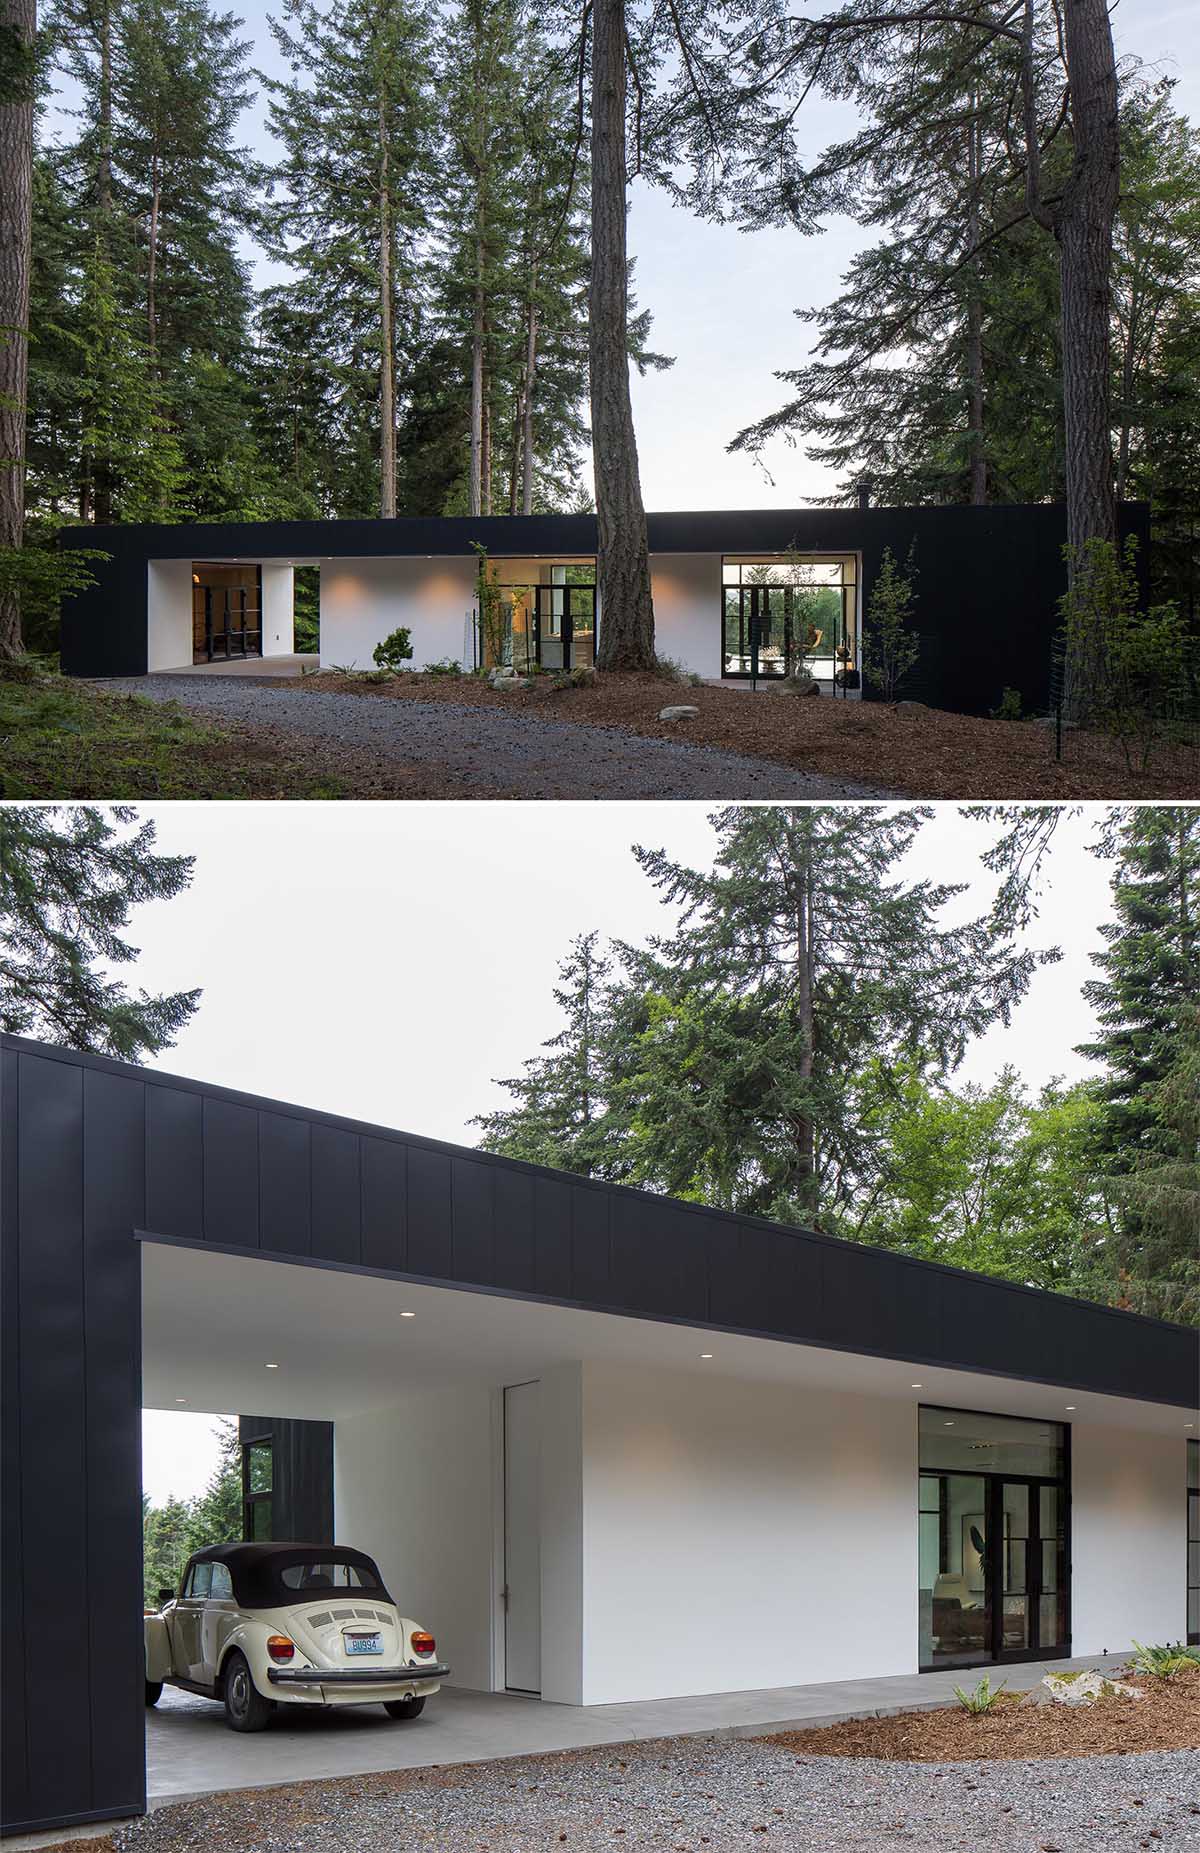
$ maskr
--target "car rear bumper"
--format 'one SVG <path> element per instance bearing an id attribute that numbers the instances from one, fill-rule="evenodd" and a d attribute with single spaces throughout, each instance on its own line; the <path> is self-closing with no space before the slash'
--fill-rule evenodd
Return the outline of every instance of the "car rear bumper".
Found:
<path id="1" fill-rule="evenodd" d="M 354 1689 L 418 1685 L 441 1680 L 449 1675 L 449 1667 L 439 1664 L 366 1668 L 269 1668 L 267 1674 L 270 1684 L 282 1686 L 324 1686 L 341 1689 L 350 1688 Z"/>

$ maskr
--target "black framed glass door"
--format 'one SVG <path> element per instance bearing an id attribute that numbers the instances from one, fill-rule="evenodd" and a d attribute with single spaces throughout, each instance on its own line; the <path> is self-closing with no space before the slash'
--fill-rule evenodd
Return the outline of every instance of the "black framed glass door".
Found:
<path id="1" fill-rule="evenodd" d="M 1060 1656 L 1069 1652 L 1068 1432 L 1063 1425 L 943 1409 L 922 1409 L 919 1490 L 919 1662 L 923 1671 Z"/>
<path id="2" fill-rule="evenodd" d="M 594 657 L 595 622 L 595 584 L 558 582 L 534 586 L 533 635 L 534 661 L 543 669 L 567 671 L 578 664 L 590 665 Z"/>

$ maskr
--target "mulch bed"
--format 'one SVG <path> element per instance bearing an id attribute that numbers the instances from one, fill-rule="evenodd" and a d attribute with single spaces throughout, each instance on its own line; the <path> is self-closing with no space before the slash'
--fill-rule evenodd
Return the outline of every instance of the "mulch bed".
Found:
<path id="1" fill-rule="evenodd" d="M 1014 1694 L 990 1712 L 976 1716 L 959 1707 L 851 1720 L 834 1725 L 773 1735 L 768 1741 L 800 1754 L 915 1762 L 1035 1759 L 1053 1757 L 1079 1757 L 1200 1748 L 1200 1665 L 1171 1679 L 1114 1672 L 1114 1677 L 1143 1690 L 1144 1698 L 1110 1697 L 1082 1706 L 1021 1704 Z"/>
<path id="2" fill-rule="evenodd" d="M 848 778 L 928 799 L 1026 799 L 1043 800 L 1200 797 L 1200 753 L 1182 748 L 1160 755 L 1146 773 L 1128 770 L 1121 747 L 1099 735 L 1068 732 L 1061 764 L 1054 757 L 1052 729 L 1039 722 L 1008 722 L 957 714 L 916 704 L 894 708 L 856 700 L 802 699 L 769 689 L 758 693 L 709 686 L 693 687 L 649 674 L 604 674 L 591 687 L 554 689 L 548 676 L 525 693 L 496 693 L 479 678 L 406 674 L 380 685 L 326 671 L 287 686 L 361 694 L 362 698 L 433 701 L 501 707 L 566 721 L 619 727 L 640 735 L 719 748 L 834 777 Z M 660 722 L 660 708 L 685 703 L 700 708 L 699 716 L 684 722 Z"/>

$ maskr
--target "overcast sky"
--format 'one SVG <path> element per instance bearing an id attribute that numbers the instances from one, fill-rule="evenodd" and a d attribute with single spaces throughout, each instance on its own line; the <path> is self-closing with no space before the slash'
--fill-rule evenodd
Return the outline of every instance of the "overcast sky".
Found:
<path id="1" fill-rule="evenodd" d="M 670 918 L 632 859 L 631 842 L 663 847 L 698 866 L 711 863 L 714 833 L 700 804 L 436 804 L 139 806 L 157 822 L 161 850 L 195 855 L 195 878 L 185 895 L 137 910 L 130 937 L 142 950 L 135 982 L 155 991 L 203 985 L 202 1005 L 176 1046 L 154 1064 L 169 1071 L 426 1135 L 474 1144 L 471 1116 L 504 1100 L 492 1077 L 512 1074 L 559 1025 L 550 992 L 557 959 L 574 934 L 589 929 L 635 941 L 664 928 Z M 1085 849 L 1087 820 L 1061 823 L 1041 916 L 1030 943 L 1062 945 L 1064 962 L 1039 974 L 1008 1030 L 995 1029 L 972 1048 L 961 1075 L 984 1082 L 1008 1061 L 1035 1087 L 1055 1075 L 1088 1072 L 1072 1048 L 1089 1033 L 1092 1017 L 1080 994 L 1108 907 L 1106 870 Z M 144 1421 L 144 1483 L 155 1500 L 199 1491 L 216 1461 L 209 1417 L 149 1412 Z M 978 861 L 988 830 L 942 805 L 913 852 L 910 873 L 973 884 L 957 909 L 982 912 L 995 886 Z"/>

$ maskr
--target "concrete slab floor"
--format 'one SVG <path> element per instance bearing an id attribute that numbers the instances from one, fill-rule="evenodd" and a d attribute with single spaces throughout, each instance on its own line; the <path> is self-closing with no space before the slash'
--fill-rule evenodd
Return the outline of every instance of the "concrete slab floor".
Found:
<path id="1" fill-rule="evenodd" d="M 860 1716 L 939 1708 L 954 1703 L 953 1686 L 972 1687 L 985 1669 L 1015 1692 L 1032 1689 L 1047 1671 L 1119 1665 L 1120 1654 L 1014 1665 L 585 1707 L 558 1705 L 510 1694 L 487 1694 L 444 1686 L 417 1721 L 393 1722 L 378 1707 L 296 1713 L 281 1707 L 263 1733 L 242 1736 L 227 1729 L 220 1705 L 170 1688 L 147 1714 L 147 1795 L 151 1809 L 203 1793 L 407 1768 L 489 1760 L 695 1734 L 751 1736 Z M 119 1824 L 110 1823 L 3 1839 L 4 1853 L 52 1847 L 65 1839 L 100 1836 Z"/>
<path id="2" fill-rule="evenodd" d="M 319 667 L 319 657 L 315 654 L 281 654 L 264 657 L 235 658 L 228 661 L 184 665 L 156 672 L 162 674 L 184 676 L 229 676 L 255 678 L 299 678 L 306 670 L 315 672 Z"/>

